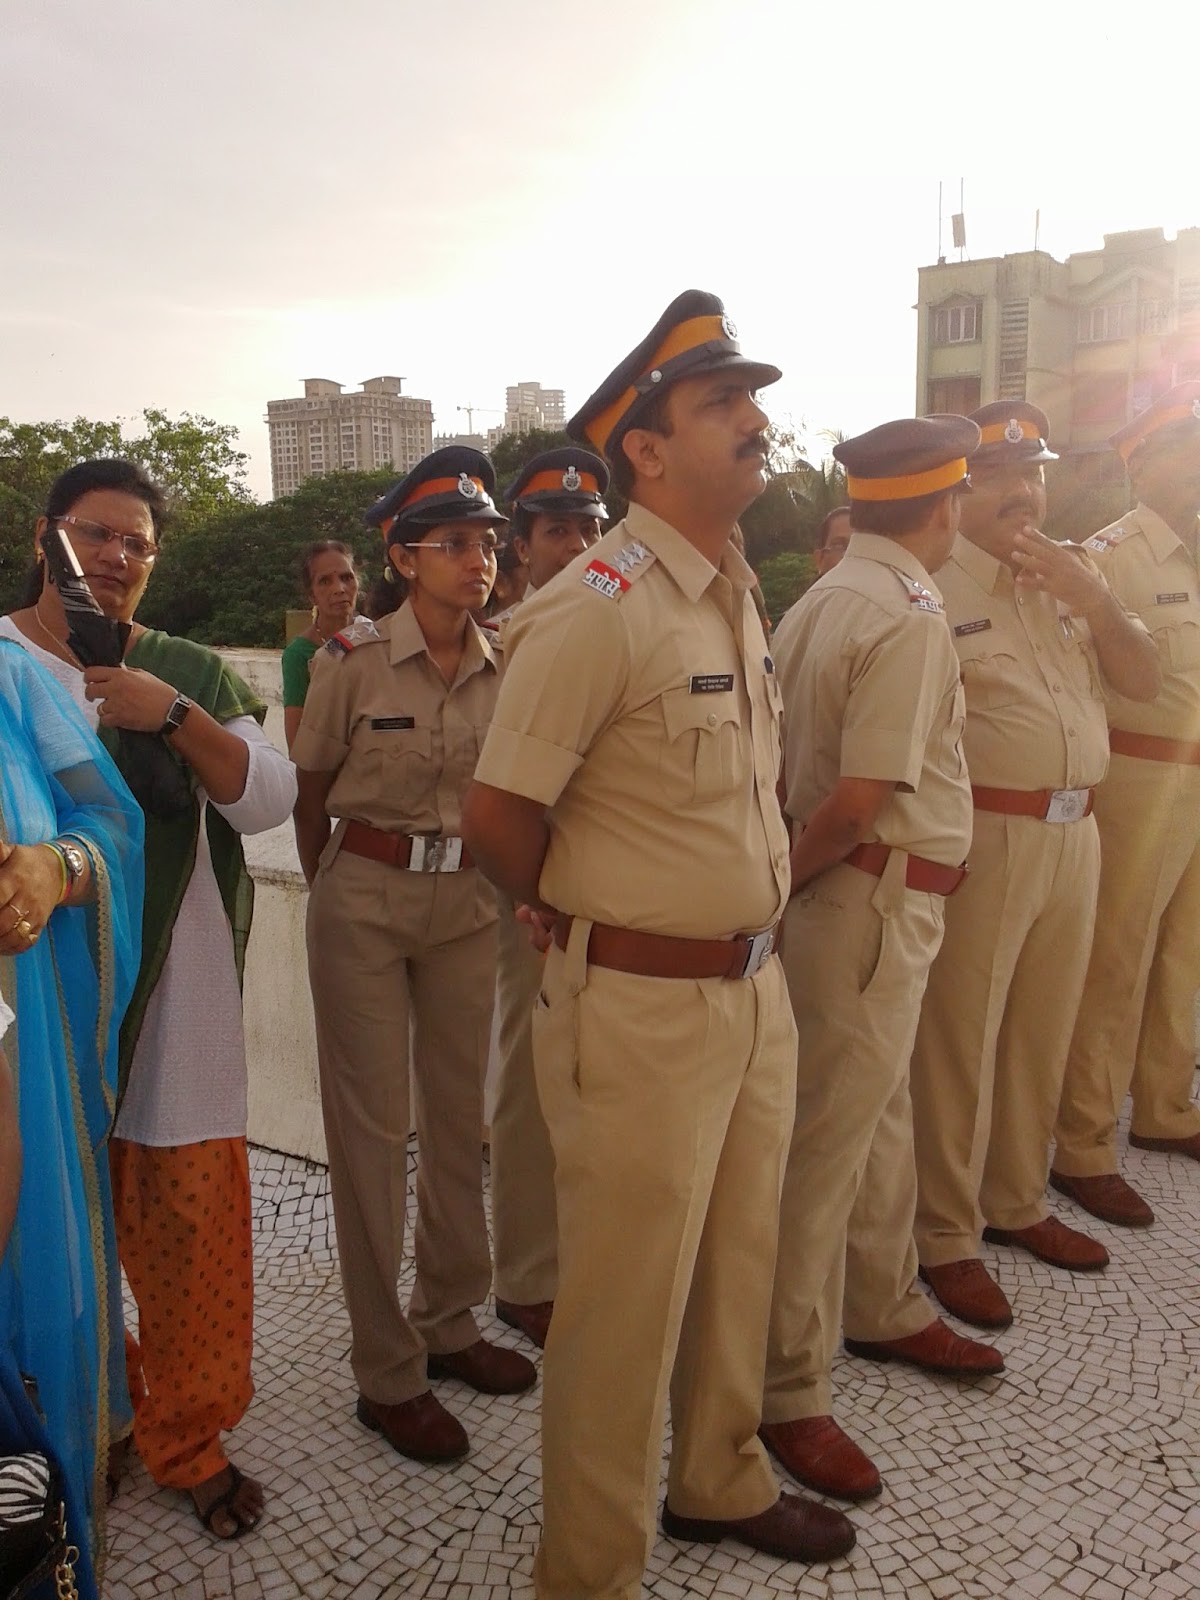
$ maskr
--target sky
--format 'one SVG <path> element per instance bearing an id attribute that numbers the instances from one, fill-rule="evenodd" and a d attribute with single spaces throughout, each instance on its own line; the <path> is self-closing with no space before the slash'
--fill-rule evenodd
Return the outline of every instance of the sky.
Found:
<path id="1" fill-rule="evenodd" d="M 1105 231 L 1200 225 L 1195 83 L 1200 11 L 1174 2 L 964 6 L 954 3 L 816 5 L 807 0 L 606 0 L 602 7 L 565 0 L 337 0 L 0 0 L 0 413 L 16 420 L 133 417 L 148 405 L 236 424 L 256 495 L 270 495 L 265 404 L 318 375 L 352 386 L 375 374 L 403 374 L 406 391 L 432 399 L 437 431 L 466 430 L 458 405 L 475 404 L 477 429 L 499 422 L 506 385 L 530 378 L 564 390 L 573 410 L 686 287 L 722 296 L 747 351 L 785 369 L 767 407 L 782 424 L 851 433 L 914 409 L 916 269 L 937 259 L 939 179 L 948 220 L 963 181 L 968 250 L 973 258 L 1031 248 L 1037 210 L 1042 247 L 1057 255 L 1101 246 Z"/>

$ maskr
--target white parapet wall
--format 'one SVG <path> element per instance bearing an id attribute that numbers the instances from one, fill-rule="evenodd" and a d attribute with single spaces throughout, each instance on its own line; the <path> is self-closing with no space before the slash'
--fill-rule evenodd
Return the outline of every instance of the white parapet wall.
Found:
<path id="1" fill-rule="evenodd" d="M 248 1069 L 248 1137 L 252 1143 L 322 1163 L 327 1159 L 320 1105 L 312 1005 L 308 979 L 305 931 L 307 892 L 297 855 L 291 823 L 245 840 L 246 859 L 255 885 L 254 921 L 247 951 L 244 991 L 244 1014 Z M 267 701 L 266 731 L 280 750 L 285 749 L 280 651 L 222 649 L 219 654 Z M 494 1038 L 487 1099 L 489 1116 L 495 1056 Z"/>

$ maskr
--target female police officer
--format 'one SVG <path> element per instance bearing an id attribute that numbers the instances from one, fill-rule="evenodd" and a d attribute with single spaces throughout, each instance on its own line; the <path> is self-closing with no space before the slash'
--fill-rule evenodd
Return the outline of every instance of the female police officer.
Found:
<path id="1" fill-rule="evenodd" d="M 493 504 L 494 472 L 485 455 L 453 446 L 430 454 L 367 513 L 384 535 L 388 563 L 409 591 L 401 607 L 375 624 L 361 619 L 329 642 L 316 667 L 293 752 L 298 770 L 297 839 L 310 894 L 307 934 L 332 1193 L 344 1292 L 352 1326 L 351 1362 L 359 1389 L 357 1416 L 402 1454 L 420 1460 L 449 1460 L 468 1451 L 466 1432 L 430 1393 L 427 1376 L 454 1377 L 485 1393 L 514 1393 L 533 1385 L 537 1371 L 522 1355 L 484 1342 L 472 1311 L 488 1294 L 491 1271 L 482 1194 L 483 1083 L 494 992 L 496 913 L 492 892 L 461 845 L 460 806 L 494 707 L 500 677 L 492 644 L 470 617 L 488 598 L 496 571 L 497 527 L 506 521 Z M 397 1298 L 405 1222 L 410 1019 L 418 1144 L 416 1278 L 407 1316 Z"/>

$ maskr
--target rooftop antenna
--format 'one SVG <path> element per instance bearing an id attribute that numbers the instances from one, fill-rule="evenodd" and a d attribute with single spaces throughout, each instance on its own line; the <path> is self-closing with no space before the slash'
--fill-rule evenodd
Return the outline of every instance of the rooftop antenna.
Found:
<path id="1" fill-rule="evenodd" d="M 1040 224 L 1040 208 L 1035 210 L 1035 225 L 1033 249 L 1037 253 L 1039 246 Z"/>
<path id="2" fill-rule="evenodd" d="M 937 260 L 939 266 L 946 264 L 942 246 L 943 238 L 943 184 L 939 179 L 938 194 L 938 247 Z"/>
<path id="3" fill-rule="evenodd" d="M 960 262 L 962 261 L 966 243 L 963 192 L 964 188 L 963 181 L 960 177 L 960 209 L 958 213 L 952 215 L 952 238 L 954 247 L 958 249 Z"/>

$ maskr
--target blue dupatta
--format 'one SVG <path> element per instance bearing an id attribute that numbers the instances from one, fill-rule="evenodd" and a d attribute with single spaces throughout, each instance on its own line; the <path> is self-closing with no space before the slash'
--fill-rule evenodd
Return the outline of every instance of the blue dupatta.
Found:
<path id="1" fill-rule="evenodd" d="M 0 837 L 13 844 L 36 844 L 68 833 L 88 851 L 97 894 L 91 906 L 56 909 L 37 944 L 16 958 L 0 959 L 0 984 L 18 1019 L 3 1041 L 15 1079 L 24 1169 L 15 1227 L 0 1267 L 0 1379 L 10 1408 L 20 1415 L 21 1397 L 9 1394 L 14 1369 L 34 1378 L 49 1437 L 66 1482 L 69 1535 L 84 1553 L 78 1575 L 83 1596 L 97 1593 L 89 1553 L 102 1556 L 105 1469 L 110 1436 L 126 1431 L 131 1414 L 124 1372 L 120 1282 L 114 1234 L 107 1142 L 114 1115 L 119 1027 L 138 971 L 143 880 L 143 817 L 113 763 L 65 691 L 19 646 L 0 640 Z"/>

